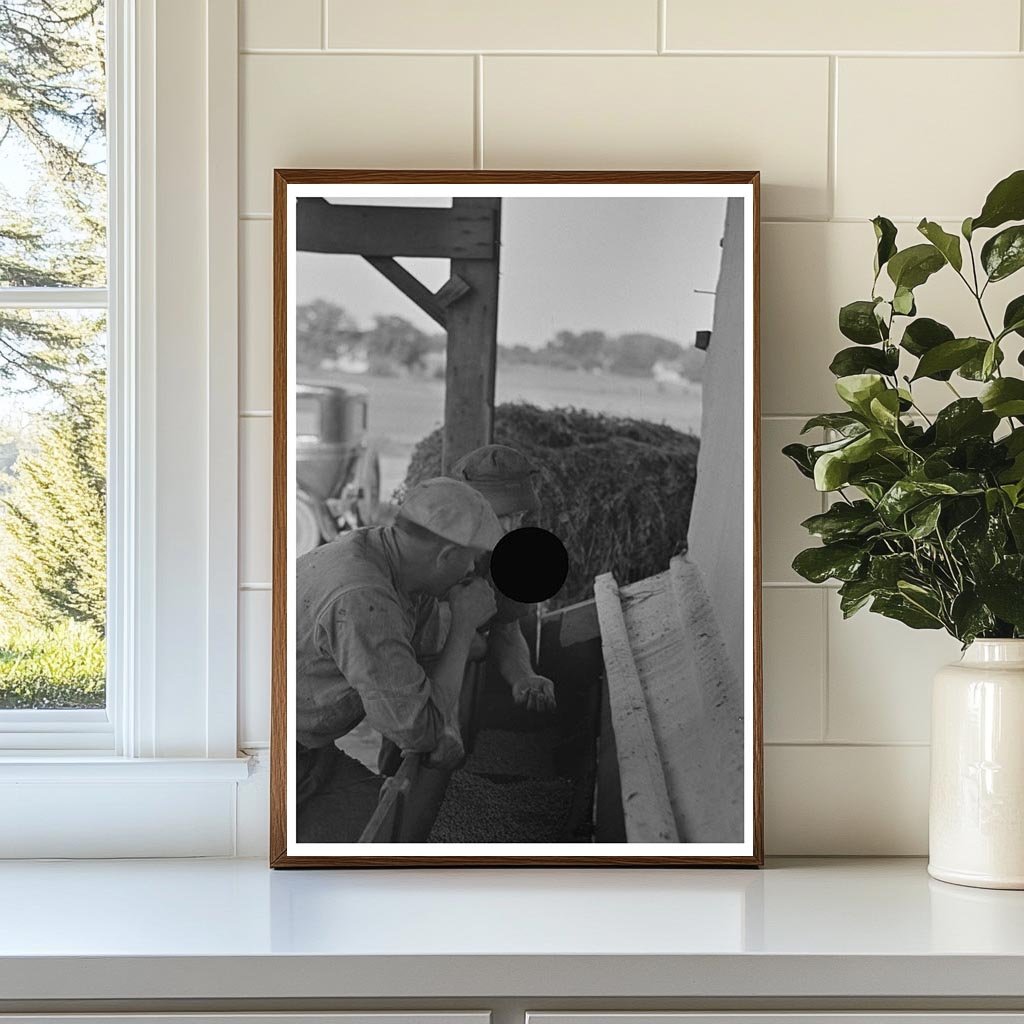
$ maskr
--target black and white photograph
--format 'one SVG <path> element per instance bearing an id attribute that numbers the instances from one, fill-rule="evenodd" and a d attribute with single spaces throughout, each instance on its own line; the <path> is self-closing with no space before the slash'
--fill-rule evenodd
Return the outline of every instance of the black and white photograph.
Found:
<path id="1" fill-rule="evenodd" d="M 275 213 L 275 415 L 273 865 L 761 863 L 760 695 L 757 514 L 756 173 L 482 175 L 429 172 L 278 171 Z"/>

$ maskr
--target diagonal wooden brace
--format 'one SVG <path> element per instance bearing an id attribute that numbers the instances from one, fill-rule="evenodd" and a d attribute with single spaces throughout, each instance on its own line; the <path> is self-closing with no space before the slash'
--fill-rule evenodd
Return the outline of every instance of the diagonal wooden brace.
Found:
<path id="1" fill-rule="evenodd" d="M 436 295 L 417 278 L 403 267 L 392 257 L 363 256 L 363 258 L 409 298 L 422 310 L 443 328 L 447 329 L 447 315 L 446 304 L 438 301 Z"/>

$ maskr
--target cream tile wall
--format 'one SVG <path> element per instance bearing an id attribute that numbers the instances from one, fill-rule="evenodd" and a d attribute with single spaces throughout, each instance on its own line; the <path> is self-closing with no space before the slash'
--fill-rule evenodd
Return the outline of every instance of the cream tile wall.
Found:
<path id="1" fill-rule="evenodd" d="M 770 854 L 924 853 L 927 841 L 928 681 L 936 666 L 956 656 L 957 644 L 938 634 L 911 631 L 871 615 L 842 621 L 833 589 L 806 586 L 788 566 L 804 539 L 798 523 L 823 505 L 777 450 L 798 434 L 803 416 L 833 406 L 828 361 L 840 343 L 834 325 L 839 305 L 867 294 L 873 237 L 865 219 L 882 211 L 910 234 L 921 215 L 954 223 L 975 212 L 989 184 L 1024 163 L 1024 80 L 1020 0 L 976 0 L 972 4 L 870 0 L 846 8 L 804 0 L 761 4 L 740 0 L 436 0 L 240 0 L 241 302 L 241 447 L 240 734 L 246 748 L 265 748 L 269 702 L 270 270 L 271 174 L 274 166 L 756 168 L 762 171 L 764 209 L 762 274 L 766 832 Z M 973 328 L 971 303 L 943 274 L 918 291 L 921 312 Z M 249 822 L 240 833 L 240 849 L 262 854 L 262 830 Z M 930 409 L 946 400 L 939 388 L 925 396 Z"/>

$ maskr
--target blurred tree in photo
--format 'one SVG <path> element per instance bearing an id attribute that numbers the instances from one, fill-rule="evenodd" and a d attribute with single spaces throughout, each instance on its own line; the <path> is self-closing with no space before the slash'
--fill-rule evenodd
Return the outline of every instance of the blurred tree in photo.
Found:
<path id="1" fill-rule="evenodd" d="M 18 430 L 1 432 L 0 443 L 0 707 L 102 706 L 104 674 L 106 527 L 106 362 L 104 320 L 101 310 L 42 310 L 4 297 L 4 289 L 80 289 L 106 286 L 107 175 L 105 14 L 103 0 L 0 0 L 0 423 L 18 422 Z"/>
<path id="2" fill-rule="evenodd" d="M 308 369 L 318 369 L 325 363 L 347 354 L 360 339 L 360 334 L 356 323 L 342 307 L 323 299 L 317 299 L 296 307 L 296 360 L 299 366 Z"/>

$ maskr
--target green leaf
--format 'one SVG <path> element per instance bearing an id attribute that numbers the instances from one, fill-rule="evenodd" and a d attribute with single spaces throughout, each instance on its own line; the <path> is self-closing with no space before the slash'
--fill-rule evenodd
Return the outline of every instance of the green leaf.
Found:
<path id="1" fill-rule="evenodd" d="M 843 583 L 838 591 L 840 598 L 840 606 L 844 619 L 850 617 L 864 606 L 879 590 L 877 584 L 870 580 L 856 580 Z"/>
<path id="2" fill-rule="evenodd" d="M 957 494 L 957 488 L 949 484 L 932 481 L 917 481 L 909 479 L 902 479 L 893 484 L 883 496 L 877 507 L 877 512 L 888 525 L 897 525 L 900 517 L 918 505 L 934 497 Z"/>
<path id="3" fill-rule="evenodd" d="M 1024 508 L 1016 507 L 1007 514 L 1006 518 L 1018 552 L 1024 553 Z M 1020 505 L 1020 492 L 1015 499 L 1015 504 Z"/>
<path id="4" fill-rule="evenodd" d="M 950 615 L 956 630 L 956 636 L 962 643 L 967 643 L 995 629 L 995 622 L 992 613 L 974 592 L 962 592 L 956 596 L 951 606 Z"/>
<path id="5" fill-rule="evenodd" d="M 947 233 L 938 223 L 922 219 L 918 226 L 918 231 L 926 237 L 942 255 L 946 261 L 959 272 L 962 268 L 962 257 L 959 238 L 952 234 Z"/>
<path id="6" fill-rule="evenodd" d="M 893 223 L 883 216 L 879 215 L 872 219 L 872 223 L 876 238 L 876 250 L 874 264 L 874 269 L 876 280 L 882 268 L 897 251 L 895 241 L 897 234 L 897 229 Z"/>
<path id="7" fill-rule="evenodd" d="M 813 462 L 810 456 L 810 451 L 809 446 L 797 443 L 792 443 L 787 445 L 781 450 L 783 455 L 790 459 L 804 476 L 809 478 L 813 478 L 814 474 Z"/>
<path id="8" fill-rule="evenodd" d="M 835 452 L 847 447 L 857 437 L 869 432 L 866 428 L 862 428 L 855 434 L 844 435 L 835 440 L 813 445 L 809 447 L 810 456 L 812 463 L 825 453 Z"/>
<path id="9" fill-rule="evenodd" d="M 1024 267 L 1024 225 L 1016 225 L 1006 229 L 988 240 L 982 248 L 981 263 L 990 281 L 1002 280 Z"/>
<path id="10" fill-rule="evenodd" d="M 985 502 L 987 511 L 992 514 L 1004 508 L 1004 503 L 1009 500 L 1007 495 L 999 488 L 988 488 L 985 492 Z"/>
<path id="11" fill-rule="evenodd" d="M 977 589 L 978 595 L 997 617 L 1019 628 L 1024 630 L 1024 587 L 1018 579 L 996 579 L 979 583 Z"/>
<path id="12" fill-rule="evenodd" d="M 955 338 L 954 332 L 946 326 L 930 318 L 921 317 L 908 324 L 904 331 L 900 344 L 906 351 L 919 358 L 932 349 L 945 342 Z M 941 379 L 948 379 L 951 375 L 951 371 L 946 377 Z"/>
<path id="13" fill-rule="evenodd" d="M 874 420 L 884 428 L 888 430 L 896 430 L 899 424 L 900 396 L 897 390 L 888 390 L 872 399 L 869 405 L 869 410 Z"/>
<path id="14" fill-rule="evenodd" d="M 852 538 L 879 529 L 879 522 L 869 501 L 857 501 L 852 503 L 836 502 L 826 512 L 807 518 L 801 525 L 809 532 L 827 544 Z"/>
<path id="15" fill-rule="evenodd" d="M 844 485 L 849 477 L 850 464 L 843 456 L 842 451 L 826 453 L 815 461 L 813 475 L 816 489 L 824 492 L 836 490 Z"/>
<path id="16" fill-rule="evenodd" d="M 1024 427 L 1017 427 L 1001 441 L 1010 456 L 1014 456 L 1024 451 Z"/>
<path id="17" fill-rule="evenodd" d="M 915 606 L 902 596 L 891 596 L 886 595 L 876 597 L 872 603 L 871 610 L 886 617 L 897 620 L 913 629 L 935 629 L 944 628 L 941 620 Z"/>
<path id="18" fill-rule="evenodd" d="M 979 398 L 983 408 L 1001 418 L 1024 415 L 1024 380 L 1017 378 L 1006 377 L 991 382 L 982 392 Z"/>
<path id="19" fill-rule="evenodd" d="M 935 531 L 942 509 L 941 501 L 934 500 L 925 503 L 914 509 L 910 516 L 913 526 L 908 532 L 909 536 L 915 540 L 923 540 Z"/>
<path id="20" fill-rule="evenodd" d="M 984 381 L 990 379 L 991 373 L 986 374 L 984 368 L 984 358 L 988 351 L 988 343 L 985 350 L 970 358 L 957 370 L 957 374 L 965 380 Z M 994 364 L 997 368 L 1002 362 L 1004 357 L 1002 350 L 997 348 L 994 354 Z"/>
<path id="21" fill-rule="evenodd" d="M 1007 306 L 1004 312 L 1003 320 L 1004 334 L 1012 330 L 1019 335 L 1024 336 L 1024 294 L 1010 301 Z"/>
<path id="22" fill-rule="evenodd" d="M 919 244 L 897 252 L 887 263 L 887 273 L 897 288 L 905 288 L 911 291 L 926 281 L 933 274 L 942 268 L 946 263 L 944 256 L 932 244 Z"/>
<path id="23" fill-rule="evenodd" d="M 1017 170 L 994 186 L 986 198 L 981 213 L 970 221 L 970 226 L 967 230 L 971 232 L 979 228 L 995 228 L 1008 221 L 1024 219 L 1024 170 Z"/>
<path id="24" fill-rule="evenodd" d="M 826 413 L 811 418 L 802 426 L 801 435 L 815 428 L 823 428 L 837 430 L 843 433 L 856 427 L 863 429 L 865 425 L 861 419 L 849 413 Z"/>
<path id="25" fill-rule="evenodd" d="M 981 370 L 983 379 L 990 379 L 996 367 L 1000 361 L 1000 350 L 998 342 L 993 341 L 986 348 L 982 361 L 982 366 Z"/>
<path id="26" fill-rule="evenodd" d="M 792 567 L 801 577 L 819 584 L 830 578 L 849 580 L 856 578 L 866 559 L 866 555 L 858 545 L 846 542 L 841 542 L 803 550 L 793 560 Z"/>
<path id="27" fill-rule="evenodd" d="M 913 316 L 916 312 L 916 308 L 913 291 L 903 286 L 899 286 L 895 291 L 892 303 L 892 308 L 895 313 L 904 316 Z"/>
<path id="28" fill-rule="evenodd" d="M 914 558 L 908 553 L 892 553 L 894 554 L 877 555 L 872 558 L 869 566 L 868 579 L 878 587 L 895 590 L 900 580 L 909 570 Z"/>
<path id="29" fill-rule="evenodd" d="M 875 315 L 876 300 L 858 300 L 844 306 L 840 309 L 838 321 L 839 329 L 843 336 L 858 344 L 871 345 L 886 340 L 887 332 Z"/>
<path id="30" fill-rule="evenodd" d="M 851 347 L 840 350 L 833 359 L 829 367 L 830 371 L 837 377 L 842 377 L 862 373 L 869 370 L 875 370 L 890 376 L 896 373 L 899 363 L 899 352 L 896 346 L 887 346 L 881 349 L 862 347 Z"/>
<path id="31" fill-rule="evenodd" d="M 935 482 L 952 487 L 959 495 L 982 494 L 986 485 L 986 478 L 983 473 L 968 471 L 960 471 L 956 470 L 936 479 Z"/>
<path id="32" fill-rule="evenodd" d="M 838 379 L 835 384 L 836 390 L 840 398 L 848 404 L 855 411 L 865 415 L 871 400 L 886 390 L 886 386 L 883 378 L 876 374 L 867 373 L 847 376 Z"/>
<path id="33" fill-rule="evenodd" d="M 942 343 L 927 351 L 921 358 L 912 379 L 917 380 L 926 377 L 940 379 L 936 374 L 957 369 L 970 359 L 974 357 L 982 358 L 988 345 L 985 341 L 975 338 L 956 338 Z"/>
<path id="34" fill-rule="evenodd" d="M 998 424 L 999 416 L 986 412 L 980 401 L 975 398 L 963 398 L 952 402 L 938 413 L 934 420 L 935 438 L 940 445 L 955 444 L 967 438 L 977 436 L 990 437 Z"/>
<path id="35" fill-rule="evenodd" d="M 968 217 L 963 220 L 961 227 L 961 232 L 964 238 L 969 241 L 971 240 L 973 232 L 972 225 L 973 218 Z"/>
<path id="36" fill-rule="evenodd" d="M 870 458 L 873 454 L 887 445 L 888 441 L 883 434 L 864 433 L 852 441 L 842 452 L 844 459 L 851 467 Z"/>

